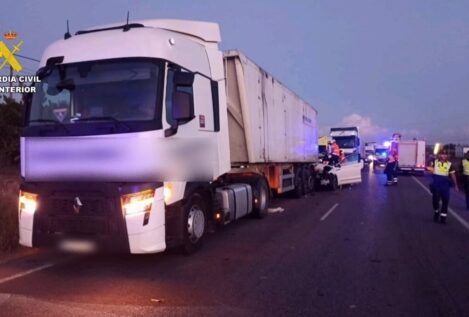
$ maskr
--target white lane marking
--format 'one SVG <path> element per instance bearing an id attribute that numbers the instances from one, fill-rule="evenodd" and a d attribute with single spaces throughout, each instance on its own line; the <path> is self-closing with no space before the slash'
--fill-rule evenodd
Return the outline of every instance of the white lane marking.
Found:
<path id="1" fill-rule="evenodd" d="M 468 230 L 469 230 L 469 223 L 458 214 L 450 207 L 448 207 L 448 210 L 451 215 L 457 220 Z M 430 195 L 432 195 L 429 189 L 421 182 L 414 176 L 411 177 Z"/>
<path id="2" fill-rule="evenodd" d="M 0 284 L 2 284 L 18 278 L 20 278 L 33 273 L 43 270 L 56 265 L 58 263 L 49 263 L 26 271 L 7 277 L 0 279 Z"/>
<path id="3" fill-rule="evenodd" d="M 339 203 L 337 203 L 331 207 L 321 218 L 320 220 L 323 221 L 338 207 Z"/>

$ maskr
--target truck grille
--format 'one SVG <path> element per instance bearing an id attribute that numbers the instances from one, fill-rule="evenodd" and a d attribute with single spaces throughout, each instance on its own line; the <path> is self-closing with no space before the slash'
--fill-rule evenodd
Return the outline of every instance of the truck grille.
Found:
<path id="1" fill-rule="evenodd" d="M 108 214 L 110 209 L 108 204 L 103 200 L 95 199 L 81 199 L 82 205 L 83 205 L 80 209 L 79 214 L 85 216 L 93 216 L 104 215 Z M 53 199 L 51 202 L 51 206 L 47 210 L 48 215 L 71 215 L 75 214 L 73 206 L 74 202 L 74 198 L 67 199 Z"/>
<path id="2" fill-rule="evenodd" d="M 112 199 L 103 197 L 88 197 L 84 195 L 78 196 L 59 196 L 46 198 L 41 204 L 38 214 L 38 231 L 48 233 L 65 233 L 95 235 L 105 235 L 114 234 L 119 231 L 118 220 L 121 218 L 116 214 L 121 210 L 116 205 Z M 79 209 L 77 213 L 74 208 L 75 197 L 79 197 L 82 206 Z"/>
<path id="3" fill-rule="evenodd" d="M 55 218 L 51 218 L 49 223 L 49 227 L 47 231 L 70 233 L 93 234 L 103 233 L 107 233 L 112 232 L 108 226 L 106 219 L 97 219 L 93 217 L 59 217 Z"/>

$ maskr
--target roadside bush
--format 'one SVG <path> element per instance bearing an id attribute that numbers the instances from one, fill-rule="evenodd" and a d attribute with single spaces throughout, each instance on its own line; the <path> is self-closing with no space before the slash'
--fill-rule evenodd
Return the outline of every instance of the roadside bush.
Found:
<path id="1" fill-rule="evenodd" d="M 22 122 L 23 104 L 7 97 L 0 98 L 0 252 L 7 252 L 16 249 L 18 245 L 18 220 L 17 216 L 19 183 L 20 137 Z"/>
<path id="2" fill-rule="evenodd" d="M 6 252 L 14 250 L 18 247 L 18 218 L 17 214 L 18 202 L 18 196 L 19 184 L 18 177 L 13 175 L 0 175 L 0 252 Z"/>
<path id="3" fill-rule="evenodd" d="M 0 166 L 4 167 L 9 166 L 18 166 L 20 159 L 20 150 L 19 143 L 22 126 L 22 122 L 23 104 L 12 98 L 8 98 L 4 96 L 2 101 L 0 99 Z"/>

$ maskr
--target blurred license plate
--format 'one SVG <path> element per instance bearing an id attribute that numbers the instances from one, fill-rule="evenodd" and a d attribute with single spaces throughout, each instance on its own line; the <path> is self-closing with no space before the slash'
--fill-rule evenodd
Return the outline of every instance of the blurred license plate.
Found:
<path id="1" fill-rule="evenodd" d="M 90 253 L 96 251 L 97 247 L 95 242 L 93 241 L 88 240 L 72 239 L 66 239 L 59 243 L 59 249 L 60 249 L 64 251 L 80 253 Z"/>

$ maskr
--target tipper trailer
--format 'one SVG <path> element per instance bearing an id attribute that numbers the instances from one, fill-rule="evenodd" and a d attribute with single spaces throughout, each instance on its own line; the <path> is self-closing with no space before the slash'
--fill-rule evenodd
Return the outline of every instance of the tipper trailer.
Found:
<path id="1" fill-rule="evenodd" d="M 38 73 L 42 81 L 36 84 L 37 93 L 27 96 L 25 125 L 21 139 L 21 175 L 19 219 L 20 244 L 31 247 L 51 246 L 72 250 L 108 250 L 135 253 L 157 253 L 173 246 L 180 246 L 189 253 L 198 248 L 207 231 L 207 225 L 211 221 L 226 224 L 248 214 L 260 217 L 267 212 L 270 194 L 292 191 L 299 197 L 312 190 L 314 182 L 312 164 L 317 161 L 317 111 L 276 79 L 238 51 L 221 52 L 218 46 L 221 38 L 219 28 L 215 23 L 173 20 L 149 20 L 121 25 L 109 25 L 78 32 L 53 43 L 44 52 Z"/>

